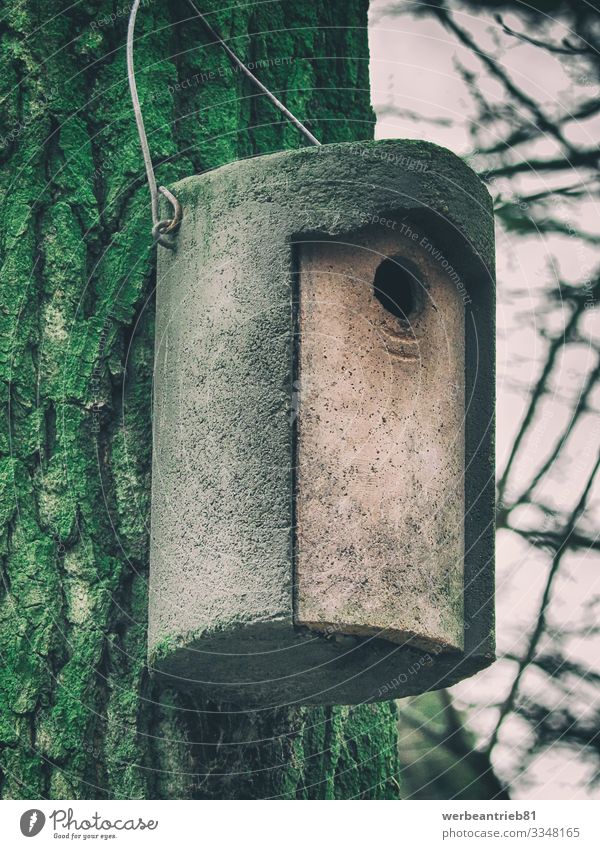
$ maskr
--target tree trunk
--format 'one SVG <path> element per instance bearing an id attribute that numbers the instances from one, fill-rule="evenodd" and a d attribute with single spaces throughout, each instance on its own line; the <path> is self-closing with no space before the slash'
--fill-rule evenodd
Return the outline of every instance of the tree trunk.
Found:
<path id="1" fill-rule="evenodd" d="M 154 257 L 150 234 L 149 198 L 126 80 L 124 43 L 129 2 L 59 3 L 54 0 L 27 0 L 4 7 L 0 83 L 6 121 L 0 145 L 4 202 L 0 231 L 2 255 L 1 359 L 3 403 L 8 414 L 1 439 L 0 732 L 1 793 L 4 798 L 380 798 L 397 796 L 396 718 L 394 705 L 238 713 L 157 688 L 145 669 L 153 347 Z M 138 16 L 135 69 L 151 148 L 161 184 L 244 157 L 302 145 L 301 137 L 208 40 L 184 2 L 145 1 Z M 366 0 L 292 0 L 234 7 L 210 16 L 229 42 L 324 143 L 371 137 Z M 201 3 L 204 12 L 222 6 L 213 0 Z"/>

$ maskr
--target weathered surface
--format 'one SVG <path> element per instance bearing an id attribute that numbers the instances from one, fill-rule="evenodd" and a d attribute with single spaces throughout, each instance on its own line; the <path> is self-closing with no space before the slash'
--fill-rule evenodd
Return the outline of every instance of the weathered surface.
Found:
<path id="1" fill-rule="evenodd" d="M 379 637 L 426 648 L 463 649 L 464 475 L 464 303 L 456 285 L 426 250 L 427 236 L 416 240 L 377 224 L 341 244 L 319 242 L 303 244 L 300 249 L 300 287 L 296 517 L 297 622 L 318 630 Z M 376 298 L 375 281 L 378 267 L 390 268 L 411 306 L 405 319 L 391 312 Z"/>
<path id="2" fill-rule="evenodd" d="M 489 195 L 474 173 L 450 152 L 423 142 L 384 141 L 298 150 L 237 162 L 202 176 L 189 178 L 173 187 L 185 210 L 175 252 L 160 252 L 157 298 L 155 412 L 150 604 L 150 661 L 170 682 L 242 704 L 337 703 L 362 702 L 444 686 L 486 666 L 493 657 L 493 546 L 490 535 L 493 512 L 493 460 L 490 448 L 493 418 L 493 223 Z M 384 214 L 401 230 L 406 219 L 439 253 L 427 256 L 447 273 L 451 262 L 471 298 L 465 325 L 466 390 L 471 410 L 465 432 L 468 462 L 465 535 L 466 630 L 464 658 L 447 651 L 449 636 L 432 647 L 435 658 L 423 662 L 423 650 L 373 638 L 359 639 L 336 633 L 323 637 L 294 627 L 294 336 L 298 278 L 297 247 L 316 238 L 345 242 Z M 460 646 L 457 574 L 449 576 L 452 641 Z"/>
<path id="3" fill-rule="evenodd" d="M 24 0 L 3 9 L 0 80 L 3 102 L 0 184 L 5 201 L 0 212 L 1 296 L 0 370 L 3 411 L 0 439 L 0 792 L 3 798 L 332 798 L 397 796 L 395 706 L 267 711 L 243 716 L 179 693 L 153 690 L 145 669 L 153 358 L 154 251 L 150 241 L 148 192 L 126 82 L 124 4 L 106 0 L 58 6 L 55 0 Z M 187 4 L 144 3 L 138 16 L 135 66 L 159 182 L 167 183 L 251 154 L 298 147 L 300 138 L 227 62 L 189 17 Z M 202 7 L 247 61 L 265 60 L 258 73 L 326 143 L 371 136 L 373 117 L 368 98 L 367 4 L 362 0 L 333 0 L 224 7 L 209 0 Z"/>

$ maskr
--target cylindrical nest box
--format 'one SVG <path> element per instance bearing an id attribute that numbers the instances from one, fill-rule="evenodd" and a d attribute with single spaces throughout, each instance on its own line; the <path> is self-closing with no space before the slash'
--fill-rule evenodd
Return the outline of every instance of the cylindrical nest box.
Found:
<path id="1" fill-rule="evenodd" d="M 201 689 L 207 698 L 248 706 L 373 702 L 452 685 L 493 662 L 494 392 L 494 252 L 492 200 L 477 176 L 454 154 L 431 144 L 411 140 L 326 145 L 239 161 L 174 186 L 185 212 L 175 251 L 160 250 L 157 296 L 150 593 L 149 664 L 172 686 Z"/>

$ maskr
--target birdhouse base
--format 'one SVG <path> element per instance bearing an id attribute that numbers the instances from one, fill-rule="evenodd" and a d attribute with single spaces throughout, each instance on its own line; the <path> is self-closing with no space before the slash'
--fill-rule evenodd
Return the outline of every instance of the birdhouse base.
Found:
<path id="1" fill-rule="evenodd" d="M 473 655 L 466 659 L 462 652 L 445 650 L 437 644 L 426 648 L 412 645 L 408 642 L 393 643 L 381 638 L 351 636 L 333 629 L 323 635 L 281 622 L 251 624 L 236 630 L 182 640 L 180 645 L 157 646 L 152 657 L 152 666 L 166 686 L 200 691 L 207 699 L 247 707 L 275 707 L 295 704 L 314 705 L 367 703 L 417 694 L 450 686 L 484 668 L 494 660 L 494 655 Z"/>

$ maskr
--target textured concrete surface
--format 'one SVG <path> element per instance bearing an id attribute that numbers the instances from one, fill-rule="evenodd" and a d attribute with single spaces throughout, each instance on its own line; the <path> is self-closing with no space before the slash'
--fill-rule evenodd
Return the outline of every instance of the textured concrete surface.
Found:
<path id="1" fill-rule="evenodd" d="M 300 284 L 296 516 L 297 524 L 297 622 L 323 632 L 332 627 L 344 633 L 384 637 L 395 642 L 463 649 L 464 473 L 464 303 L 456 284 L 419 241 L 373 224 L 348 243 L 308 242 L 299 251 Z M 405 289 L 413 306 L 403 319 L 379 302 L 374 289 L 377 269 L 387 261 L 399 306 Z M 395 267 L 386 257 L 395 257 Z"/>
<path id="2" fill-rule="evenodd" d="M 210 696 L 244 704 L 347 703 L 387 698 L 447 685 L 489 664 L 493 656 L 493 224 L 490 197 L 475 175 L 454 155 L 433 145 L 406 140 L 323 146 L 237 162 L 173 187 L 185 210 L 175 252 L 160 251 L 157 302 L 151 553 L 149 664 L 173 684 L 201 687 Z M 307 241 L 357 242 L 368 228 L 382 228 L 391 241 L 405 234 L 408 224 L 434 248 L 424 250 L 429 263 L 456 269 L 470 296 L 464 319 L 466 419 L 464 651 L 449 651 L 449 645 L 460 646 L 455 576 L 450 576 L 439 619 L 452 619 L 438 633 L 453 636 L 423 648 L 367 636 L 354 636 L 334 624 L 324 635 L 295 625 L 295 461 L 297 414 L 298 265 Z M 414 594 L 404 599 L 398 591 L 397 606 L 417 603 Z M 385 603 L 391 611 L 395 588 Z"/>

